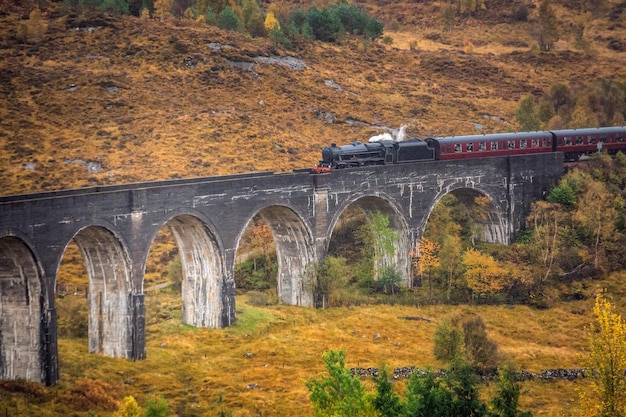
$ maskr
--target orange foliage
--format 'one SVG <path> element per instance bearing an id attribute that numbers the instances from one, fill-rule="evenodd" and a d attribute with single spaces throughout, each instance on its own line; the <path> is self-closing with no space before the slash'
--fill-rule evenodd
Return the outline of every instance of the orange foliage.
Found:
<path id="1" fill-rule="evenodd" d="M 92 411 L 96 409 L 112 411 L 118 409 L 118 403 L 115 398 L 117 396 L 116 389 L 111 385 L 101 381 L 85 378 L 81 378 L 60 397 L 61 402 L 66 403 L 70 403 L 74 405 L 76 409 L 87 411 Z"/>
<path id="2" fill-rule="evenodd" d="M 439 249 L 440 245 L 426 238 L 422 237 L 414 251 L 410 254 L 413 259 L 413 265 L 420 279 L 423 280 L 424 273 L 428 273 L 435 267 L 439 266 L 439 260 L 436 254 Z"/>

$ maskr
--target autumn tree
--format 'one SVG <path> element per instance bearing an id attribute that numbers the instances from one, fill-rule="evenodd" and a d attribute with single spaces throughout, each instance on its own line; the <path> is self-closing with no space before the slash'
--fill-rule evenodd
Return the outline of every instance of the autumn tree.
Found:
<path id="1" fill-rule="evenodd" d="M 453 289 L 459 286 L 459 280 L 462 276 L 462 245 L 460 237 L 453 235 L 444 236 L 440 251 L 440 269 L 446 291 L 447 300 L 450 301 L 452 297 Z"/>
<path id="2" fill-rule="evenodd" d="M 486 326 L 482 318 L 477 315 L 472 315 L 468 317 L 453 317 L 452 320 L 443 322 L 437 327 L 434 339 L 433 352 L 436 358 L 452 364 L 461 360 L 470 364 L 477 370 L 485 371 L 487 370 L 492 371 L 497 368 L 498 358 L 499 360 L 497 344 L 490 339 L 486 332 Z"/>
<path id="3" fill-rule="evenodd" d="M 153 16 L 161 21 L 165 20 L 171 16 L 172 6 L 172 0 L 155 0 L 154 5 L 154 9 Z"/>
<path id="4" fill-rule="evenodd" d="M 464 276 L 468 287 L 472 293 L 472 299 L 475 295 L 484 296 L 488 296 L 499 292 L 505 287 L 505 283 L 507 271 L 491 256 L 474 249 L 469 249 L 463 254 L 462 261 L 464 269 Z"/>
<path id="5" fill-rule="evenodd" d="M 431 273 L 433 269 L 439 266 L 439 260 L 437 256 L 437 253 L 439 249 L 439 244 L 424 237 L 422 237 L 414 251 L 411 255 L 413 260 L 413 265 L 418 278 L 418 286 L 421 286 L 425 275 L 427 276 L 430 294 L 432 297 L 432 286 Z"/>
<path id="6" fill-rule="evenodd" d="M 573 98 L 572 93 L 570 87 L 566 84 L 558 82 L 558 83 L 553 84 L 550 88 L 549 96 L 552 102 L 552 105 L 555 113 L 559 115 L 563 118 L 567 118 L 571 112 L 573 106 L 575 102 Z"/>
<path id="7" fill-rule="evenodd" d="M 481 316 L 475 315 L 462 321 L 461 325 L 463 332 L 463 343 L 465 360 L 473 366 L 480 370 L 487 371 L 491 371 L 496 369 L 499 358 L 497 344 L 487 336 L 486 326 Z"/>
<path id="8" fill-rule="evenodd" d="M 347 278 L 346 259 L 342 257 L 326 256 L 320 264 L 318 268 L 313 290 L 313 295 L 317 305 L 323 308 L 335 305 L 340 305 L 343 293 L 346 288 L 348 282 Z"/>
<path id="9" fill-rule="evenodd" d="M 540 270 L 538 271 L 539 279 L 537 284 L 541 285 L 553 274 L 556 267 L 557 257 L 561 249 L 561 244 L 563 236 L 562 230 L 565 226 L 563 216 L 559 204 L 542 201 L 532 203 L 531 212 L 527 220 L 527 224 L 532 228 L 532 234 L 526 245 L 531 257 L 531 261 L 534 265 L 538 265 Z"/>
<path id="10" fill-rule="evenodd" d="M 441 198 L 432 211 L 428 219 L 428 223 L 424 233 L 424 237 L 441 245 L 445 237 L 454 235 L 460 237 L 463 233 L 464 225 L 468 223 L 467 215 L 467 211 L 453 194 L 448 194 Z"/>
<path id="11" fill-rule="evenodd" d="M 543 95 L 539 102 L 537 114 L 541 122 L 545 125 L 555 116 L 555 112 L 553 106 L 552 101 L 549 95 Z"/>
<path id="12" fill-rule="evenodd" d="M 558 21 L 555 13 L 549 1 L 550 0 L 544 0 L 540 3 L 538 21 L 535 25 L 531 26 L 531 33 L 537 41 L 541 51 L 547 51 L 551 50 L 555 42 L 559 40 Z"/>
<path id="13" fill-rule="evenodd" d="M 622 321 L 621 316 L 615 312 L 613 307 L 604 294 L 600 293 L 596 297 L 594 309 L 595 322 L 593 328 L 588 329 L 587 336 L 589 347 L 589 352 L 583 356 L 585 367 L 585 375 L 591 380 L 590 392 L 580 391 L 581 409 L 581 415 L 591 417 L 621 417 L 626 416 L 626 325 Z"/>
<path id="14" fill-rule="evenodd" d="M 463 334 L 461 330 L 450 322 L 446 321 L 438 325 L 434 335 L 433 352 L 436 359 L 449 363 L 462 356 Z"/>
<path id="15" fill-rule="evenodd" d="M 576 101 L 571 117 L 569 126 L 572 128 L 599 127 L 599 120 L 591 105 L 589 94 L 581 94 Z"/>
<path id="16" fill-rule="evenodd" d="M 133 396 L 126 396 L 119 405 L 119 409 L 113 415 L 113 417 L 143 417 L 143 410 L 139 406 Z"/>
<path id="17" fill-rule="evenodd" d="M 249 236 L 249 243 L 252 250 L 259 253 L 264 259 L 267 264 L 270 260 L 272 253 L 275 252 L 275 247 L 273 234 L 268 224 L 262 218 L 258 217 L 254 219 L 251 233 Z M 256 271 L 256 263 L 254 266 Z"/>
<path id="18" fill-rule="evenodd" d="M 602 78 L 594 82 L 588 90 L 588 99 L 590 106 L 598 118 L 599 126 L 623 125 L 626 108 L 626 88 L 613 80 L 606 78 Z M 595 125 L 591 125 L 587 127 L 595 127 Z"/>
<path id="19" fill-rule="evenodd" d="M 578 205 L 573 217 L 581 231 L 588 240 L 593 256 L 591 261 L 596 269 L 601 268 L 605 250 L 605 245 L 610 241 L 615 241 L 618 234 L 615 229 L 615 221 L 617 218 L 617 212 L 613 204 L 614 198 L 608 191 L 604 183 L 588 178 L 583 183 Z"/>
<path id="20" fill-rule="evenodd" d="M 520 102 L 518 107 L 515 112 L 515 116 L 521 130 L 526 131 L 535 131 L 539 129 L 540 125 L 540 119 L 535 102 L 535 98 L 529 94 L 524 97 Z"/>

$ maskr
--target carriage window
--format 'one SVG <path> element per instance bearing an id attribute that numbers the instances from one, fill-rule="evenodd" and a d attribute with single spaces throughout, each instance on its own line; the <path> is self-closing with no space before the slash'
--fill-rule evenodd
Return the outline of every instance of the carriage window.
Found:
<path id="1" fill-rule="evenodd" d="M 600 137 L 600 141 L 602 142 L 606 142 L 606 137 Z"/>
<path id="2" fill-rule="evenodd" d="M 572 142 L 571 138 L 566 136 L 565 138 L 564 136 L 564 144 L 567 145 L 571 145 L 572 143 Z"/>
<path id="3" fill-rule="evenodd" d="M 535 148 L 539 147 L 539 140 L 537 138 L 533 138 L 535 139 L 532 139 L 532 147 Z"/>
<path id="4" fill-rule="evenodd" d="M 508 143 L 508 148 L 511 149 L 515 149 L 515 141 L 513 140 L 509 140 Z"/>
<path id="5" fill-rule="evenodd" d="M 520 141 L 520 148 L 525 149 L 527 146 L 527 139 L 526 141 L 525 139 Z"/>
<path id="6" fill-rule="evenodd" d="M 458 143 L 454 145 L 454 151 L 458 153 L 461 152 L 461 144 L 458 144 Z"/>
<path id="7" fill-rule="evenodd" d="M 588 143 L 590 144 L 594 144 L 596 142 L 595 137 L 591 136 L 589 136 L 588 139 Z"/>
<path id="8" fill-rule="evenodd" d="M 486 149 L 486 143 L 484 142 L 480 142 L 479 145 L 479 151 L 485 151 Z"/>
<path id="9" fill-rule="evenodd" d="M 490 145 L 490 149 L 493 151 L 497 150 L 498 148 L 498 142 L 492 141 Z"/>
<path id="10" fill-rule="evenodd" d="M 468 152 L 472 152 L 473 150 L 473 143 L 467 143 L 466 147 L 467 151 Z"/>
<path id="11" fill-rule="evenodd" d="M 618 134 L 617 136 L 616 134 L 616 142 L 622 142 L 624 141 L 624 137 L 623 136 Z"/>
<path id="12" fill-rule="evenodd" d="M 584 142 L 584 137 L 582 136 L 577 136 L 576 139 L 576 144 L 578 145 L 582 145 Z"/>

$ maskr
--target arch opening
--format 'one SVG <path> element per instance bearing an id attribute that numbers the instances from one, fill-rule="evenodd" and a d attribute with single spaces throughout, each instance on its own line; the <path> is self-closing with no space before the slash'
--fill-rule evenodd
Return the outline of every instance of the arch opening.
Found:
<path id="1" fill-rule="evenodd" d="M 508 243 L 507 223 L 498 205 L 487 194 L 474 189 L 459 188 L 444 195 L 433 203 L 419 240 L 416 253 L 416 279 L 425 286 L 424 296 L 431 300 L 441 298 L 455 302 L 466 302 L 473 299 L 477 295 L 481 297 L 495 293 L 504 287 L 505 271 L 489 253 L 495 249 L 495 245 Z M 478 269 L 475 265 L 490 270 Z"/>
<path id="2" fill-rule="evenodd" d="M 385 239 L 390 240 L 386 244 L 382 242 L 376 243 L 376 238 L 367 244 L 373 245 L 371 259 L 371 275 L 373 280 L 379 280 L 387 269 L 391 269 L 397 273 L 400 280 L 399 284 L 408 287 L 412 286 L 411 273 L 411 244 L 410 231 L 402 214 L 388 201 L 382 198 L 373 196 L 366 196 L 353 201 L 342 210 L 333 222 L 327 249 L 331 254 L 335 251 L 336 239 L 341 238 L 338 233 L 347 233 L 352 234 L 364 224 L 368 223 L 371 230 L 383 228 L 383 232 L 392 232 Z M 343 240 L 349 239 L 353 241 L 358 240 L 353 236 L 343 236 Z M 387 224 L 378 224 L 381 220 Z"/>
<path id="3" fill-rule="evenodd" d="M 435 202 L 431 208 L 425 230 L 431 223 L 433 211 L 437 217 L 436 209 L 442 205 L 454 210 L 453 205 L 458 203 L 463 210 L 461 217 L 457 213 L 455 221 L 460 222 L 463 229 L 461 232 L 473 244 L 478 241 L 488 243 L 508 244 L 510 239 L 509 237 L 507 221 L 493 200 L 486 194 L 474 189 L 466 188 L 460 188 L 450 192 Z"/>
<path id="4" fill-rule="evenodd" d="M 42 339 L 44 316 L 43 311 L 45 304 L 41 280 L 41 275 L 33 254 L 24 242 L 14 237 L 2 237 L 0 241 L 0 379 L 22 379 L 38 382 L 43 382 L 45 377 L 42 354 Z"/>
<path id="5" fill-rule="evenodd" d="M 262 217 L 258 213 L 249 221 L 242 234 L 236 251 L 234 271 L 235 283 L 238 292 L 248 292 L 250 302 L 254 304 L 278 304 L 277 278 L 278 272 L 278 262 L 275 244 L 271 229 Z"/>
<path id="6" fill-rule="evenodd" d="M 99 226 L 90 226 L 79 231 L 65 249 L 64 258 L 66 254 L 70 255 L 69 263 L 76 263 L 71 243 L 75 243 L 82 256 L 88 280 L 88 284 L 86 293 L 88 314 L 88 338 L 89 352 L 103 354 L 107 356 L 126 358 L 132 358 L 132 331 L 133 317 L 131 301 L 132 283 L 132 274 L 129 259 L 121 242 L 111 231 Z M 81 285 L 74 285 L 76 295 L 80 295 L 82 291 Z M 65 281 L 56 283 L 68 285 Z"/>
<path id="7" fill-rule="evenodd" d="M 297 213 L 289 207 L 276 205 L 263 208 L 255 216 L 261 218 L 270 230 L 277 258 L 276 289 L 279 300 L 283 303 L 302 306 L 313 306 L 312 294 L 306 282 L 306 277 L 315 261 L 315 248 L 311 232 L 305 223 Z M 246 228 L 254 221 L 254 216 L 240 234 L 237 243 L 237 249 L 241 245 L 242 237 Z"/>
<path id="8" fill-rule="evenodd" d="M 181 288 L 183 304 L 182 309 L 182 322 L 197 327 L 203 327 L 218 328 L 230 325 L 234 318 L 232 311 L 228 304 L 226 292 L 224 257 L 216 239 L 201 220 L 191 215 L 179 215 L 166 223 L 172 234 L 178 248 L 182 270 L 182 277 Z"/>

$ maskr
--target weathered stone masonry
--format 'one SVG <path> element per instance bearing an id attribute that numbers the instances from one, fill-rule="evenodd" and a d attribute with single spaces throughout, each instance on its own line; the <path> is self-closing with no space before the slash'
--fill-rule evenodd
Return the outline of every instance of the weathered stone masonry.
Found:
<path id="1" fill-rule="evenodd" d="M 487 196 L 491 202 L 484 226 L 484 240 L 508 243 L 522 226 L 531 203 L 540 197 L 562 174 L 562 154 L 543 154 L 523 157 L 506 157 L 343 170 L 321 175 L 298 172 L 282 174 L 264 173 L 167 181 L 0 197 L 0 380 L 21 378 L 53 384 L 58 380 L 58 358 L 54 291 L 57 272 L 67 245 L 74 240 L 80 249 L 89 275 L 89 351 L 122 358 L 142 359 L 146 355 L 143 280 L 147 257 L 156 234 L 164 227 L 169 227 L 179 249 L 183 266 L 183 321 L 191 325 L 217 328 L 230 325 L 235 319 L 235 287 L 233 275 L 236 251 L 242 234 L 250 220 L 257 214 L 264 218 L 272 231 L 278 256 L 278 294 L 283 303 L 310 306 L 313 300 L 302 281 L 314 264 L 325 256 L 335 223 L 350 205 L 367 212 L 381 211 L 389 216 L 390 224 L 401 237 L 394 257 L 379 262 L 396 264 L 406 284 L 410 285 L 410 251 L 421 235 L 433 207 L 446 194 L 453 193 L 463 202 L 470 204 L 479 195 Z"/>

